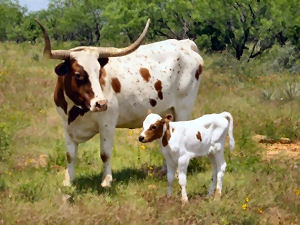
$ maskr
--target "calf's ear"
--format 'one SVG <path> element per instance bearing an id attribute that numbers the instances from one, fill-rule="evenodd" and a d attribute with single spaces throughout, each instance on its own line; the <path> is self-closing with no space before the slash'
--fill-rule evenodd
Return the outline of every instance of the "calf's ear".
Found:
<path id="1" fill-rule="evenodd" d="M 67 74 L 69 72 L 70 68 L 70 63 L 67 61 L 63 61 L 65 62 L 61 63 L 55 67 L 55 72 L 58 76 L 62 76 Z"/>
<path id="2" fill-rule="evenodd" d="M 164 119 L 167 121 L 173 121 L 174 119 L 173 115 L 172 114 L 169 114 L 165 115 Z"/>

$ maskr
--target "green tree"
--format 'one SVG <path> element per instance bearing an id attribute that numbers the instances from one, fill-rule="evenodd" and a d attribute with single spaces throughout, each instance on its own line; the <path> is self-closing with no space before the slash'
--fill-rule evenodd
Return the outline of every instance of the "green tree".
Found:
<path id="1" fill-rule="evenodd" d="M 46 16 L 47 23 L 54 34 L 56 39 L 67 40 L 79 40 L 81 44 L 85 44 L 90 45 L 99 44 L 100 38 L 100 31 L 103 25 L 101 18 L 103 4 L 106 1 L 88 0 L 51 0 L 50 2 L 48 12 Z"/>
<path id="2" fill-rule="evenodd" d="M 8 39 L 12 40 L 21 41 L 23 40 L 19 40 L 17 35 L 15 35 L 17 31 L 18 27 L 22 22 L 25 11 L 26 12 L 25 8 L 21 7 L 18 3 L 17 1 L 4 0 L 0 0 L 0 41 L 3 41 Z"/>

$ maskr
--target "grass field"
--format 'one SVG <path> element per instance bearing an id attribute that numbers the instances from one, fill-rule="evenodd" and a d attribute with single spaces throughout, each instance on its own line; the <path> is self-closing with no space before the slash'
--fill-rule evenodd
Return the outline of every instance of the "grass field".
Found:
<path id="1" fill-rule="evenodd" d="M 60 119 L 57 115 L 52 98 L 56 77 L 53 71 L 57 61 L 42 59 L 42 46 L 33 46 L 26 44 L 0 43 L 0 50 L 0 224 L 228 224 L 300 224 L 300 159 L 279 157 L 268 161 L 263 159 L 264 150 L 250 139 L 255 134 L 264 134 L 276 140 L 283 136 L 295 141 L 300 139 L 300 75 L 290 74 L 287 69 L 279 69 L 267 62 L 277 62 L 270 56 L 260 60 L 265 63 L 252 62 L 248 63 L 224 59 L 224 55 L 204 55 L 205 67 L 197 100 L 194 108 L 193 117 L 197 117 L 206 113 L 228 111 L 232 113 L 234 120 L 234 134 L 237 148 L 231 153 L 226 150 L 226 160 L 228 165 L 223 184 L 223 196 L 221 201 L 215 201 L 206 197 L 211 175 L 211 167 L 207 159 L 192 160 L 189 167 L 187 190 L 190 202 L 183 206 L 180 201 L 180 189 L 176 180 L 174 184 L 174 192 L 171 198 L 166 197 L 167 182 L 165 177 L 158 177 L 154 171 L 162 165 L 162 156 L 156 143 L 152 143 L 142 146 L 137 140 L 140 130 L 117 129 L 114 144 L 112 163 L 114 181 L 112 187 L 108 189 L 101 188 L 102 164 L 99 151 L 99 135 L 79 146 L 75 184 L 68 188 L 62 186 L 62 182 L 66 163 L 63 133 Z"/>

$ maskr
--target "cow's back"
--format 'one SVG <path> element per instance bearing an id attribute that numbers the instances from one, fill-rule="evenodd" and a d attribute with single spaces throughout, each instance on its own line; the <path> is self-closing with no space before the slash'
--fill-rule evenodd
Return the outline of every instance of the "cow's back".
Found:
<path id="1" fill-rule="evenodd" d="M 193 41 L 187 40 L 168 40 L 142 46 L 130 55 L 114 58 L 110 58 L 109 63 L 105 66 L 106 72 L 112 80 L 117 79 L 120 87 L 116 94 L 119 106 L 119 116 L 118 127 L 140 127 L 146 113 L 150 109 L 156 113 L 162 114 L 177 106 L 182 101 L 192 107 L 198 90 L 200 79 L 200 74 L 199 67 L 202 71 L 203 60 L 198 53 L 197 47 Z"/>

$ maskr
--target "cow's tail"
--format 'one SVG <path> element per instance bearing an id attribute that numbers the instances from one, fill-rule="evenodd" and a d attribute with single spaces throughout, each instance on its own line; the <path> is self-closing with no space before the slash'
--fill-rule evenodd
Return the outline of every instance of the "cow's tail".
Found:
<path id="1" fill-rule="evenodd" d="M 233 119 L 232 115 L 228 112 L 223 112 L 222 115 L 228 120 L 229 124 L 228 130 L 229 142 L 229 147 L 231 151 L 234 149 L 235 145 L 235 141 L 233 135 Z"/>

